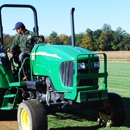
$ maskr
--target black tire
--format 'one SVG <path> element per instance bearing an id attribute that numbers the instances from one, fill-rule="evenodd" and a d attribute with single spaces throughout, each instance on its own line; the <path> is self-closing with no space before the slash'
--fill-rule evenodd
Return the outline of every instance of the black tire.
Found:
<path id="1" fill-rule="evenodd" d="M 46 112 L 43 106 L 39 101 L 35 100 L 27 100 L 29 101 L 25 101 L 20 104 L 18 108 L 17 117 L 19 128 L 21 130 L 47 130 L 48 125 L 47 124 L 47 117 Z"/>
<path id="2" fill-rule="evenodd" d="M 124 123 L 126 115 L 126 108 L 123 100 L 118 94 L 114 93 L 108 93 L 108 100 L 103 101 L 103 107 L 98 109 L 98 114 L 99 116 L 98 121 L 100 125 L 113 126 L 120 126 Z"/>

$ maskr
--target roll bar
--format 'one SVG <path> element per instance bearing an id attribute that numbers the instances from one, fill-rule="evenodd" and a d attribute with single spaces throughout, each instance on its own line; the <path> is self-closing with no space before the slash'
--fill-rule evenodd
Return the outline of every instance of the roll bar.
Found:
<path id="1" fill-rule="evenodd" d="M 35 8 L 31 5 L 27 5 L 17 4 L 5 4 L 1 6 L 0 7 L 0 34 L 1 44 L 4 44 L 3 36 L 3 32 L 2 19 L 2 8 L 8 7 L 15 8 L 28 8 L 32 9 L 34 16 L 34 26 L 35 28 L 34 29 L 37 35 L 39 35 L 38 25 L 37 12 Z"/>

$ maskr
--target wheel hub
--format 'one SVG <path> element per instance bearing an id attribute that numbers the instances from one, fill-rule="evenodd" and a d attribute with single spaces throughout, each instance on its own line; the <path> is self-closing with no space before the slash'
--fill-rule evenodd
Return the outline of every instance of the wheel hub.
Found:
<path id="1" fill-rule="evenodd" d="M 23 130 L 29 130 L 30 126 L 29 123 L 29 117 L 28 113 L 24 108 L 21 113 L 21 123 Z"/>

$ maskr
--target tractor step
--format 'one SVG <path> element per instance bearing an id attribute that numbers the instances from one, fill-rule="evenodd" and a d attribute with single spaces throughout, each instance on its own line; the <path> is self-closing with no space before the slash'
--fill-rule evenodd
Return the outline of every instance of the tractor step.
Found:
<path id="1" fill-rule="evenodd" d="M 4 106 L 6 107 L 1 107 L 0 109 L 3 110 L 11 110 L 15 109 L 11 106 Z"/>
<path id="2" fill-rule="evenodd" d="M 19 87 L 15 87 L 14 89 L 14 87 L 10 87 L 6 92 L 4 96 L 4 101 L 3 99 L 2 107 L 0 109 L 3 110 L 12 110 L 17 108 L 17 102 L 19 94 L 20 88 Z M 15 94 L 14 92 L 15 89 Z"/>
<path id="3" fill-rule="evenodd" d="M 9 83 L 10 88 L 11 87 L 15 87 L 26 86 L 26 81 L 22 81 L 24 82 L 17 82 Z"/>
<path id="4" fill-rule="evenodd" d="M 15 94 L 7 94 L 9 95 L 4 95 L 4 98 L 13 98 L 17 95 Z"/>

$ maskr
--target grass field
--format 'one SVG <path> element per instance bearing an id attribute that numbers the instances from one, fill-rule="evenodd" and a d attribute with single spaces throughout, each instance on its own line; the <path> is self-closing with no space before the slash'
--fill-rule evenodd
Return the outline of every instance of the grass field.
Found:
<path id="1" fill-rule="evenodd" d="M 122 127 L 104 127 L 98 126 L 97 121 L 96 123 L 95 113 L 94 109 L 80 110 L 75 111 L 71 111 L 68 113 L 57 113 L 53 115 L 49 115 L 48 118 L 48 120 L 49 130 L 130 130 L 130 89 L 129 91 L 130 85 L 130 62 L 124 61 L 116 61 L 118 62 L 112 61 L 108 61 L 108 74 L 109 72 L 108 81 L 108 88 L 109 92 L 113 92 L 117 93 L 122 96 L 124 101 L 126 105 L 127 112 L 126 117 L 126 119 Z"/>

